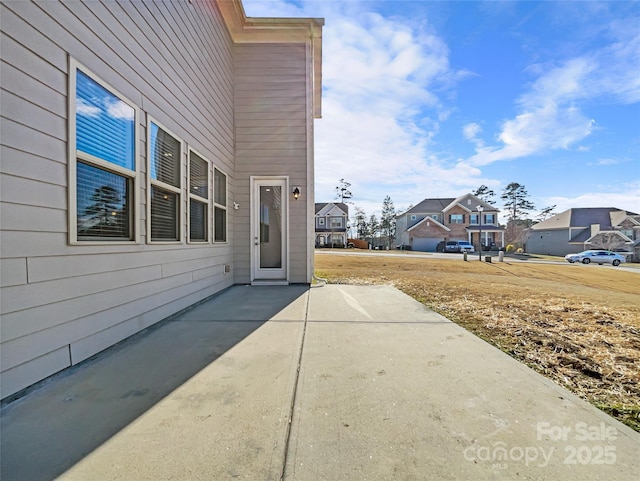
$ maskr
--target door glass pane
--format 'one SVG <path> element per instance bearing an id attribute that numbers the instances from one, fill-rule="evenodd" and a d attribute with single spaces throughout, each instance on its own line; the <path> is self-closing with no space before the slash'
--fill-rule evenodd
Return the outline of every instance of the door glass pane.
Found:
<path id="1" fill-rule="evenodd" d="M 260 268 L 282 268 L 282 203 L 281 192 L 282 190 L 280 186 L 260 186 Z"/>

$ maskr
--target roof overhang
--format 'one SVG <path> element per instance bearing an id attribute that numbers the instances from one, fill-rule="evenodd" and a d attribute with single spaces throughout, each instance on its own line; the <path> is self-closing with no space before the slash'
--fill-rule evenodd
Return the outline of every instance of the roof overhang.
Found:
<path id="1" fill-rule="evenodd" d="M 321 18 L 269 18 L 247 17 L 243 8 L 241 0 L 214 0 L 218 6 L 221 12 L 233 41 L 237 43 L 302 43 L 309 44 L 312 58 L 313 112 L 315 118 L 321 118 L 322 70 L 322 29 L 325 20 Z"/>

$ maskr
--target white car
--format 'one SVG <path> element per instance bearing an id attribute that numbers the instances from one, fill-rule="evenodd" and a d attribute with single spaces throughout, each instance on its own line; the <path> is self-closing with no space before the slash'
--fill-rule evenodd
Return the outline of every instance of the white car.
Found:
<path id="1" fill-rule="evenodd" d="M 603 250 L 589 250 L 574 254 L 569 254 L 564 257 L 570 263 L 580 262 L 584 264 L 588 264 L 592 262 L 596 263 L 600 265 L 607 263 L 617 266 L 626 261 L 625 257 L 622 255 L 614 252 Z"/>

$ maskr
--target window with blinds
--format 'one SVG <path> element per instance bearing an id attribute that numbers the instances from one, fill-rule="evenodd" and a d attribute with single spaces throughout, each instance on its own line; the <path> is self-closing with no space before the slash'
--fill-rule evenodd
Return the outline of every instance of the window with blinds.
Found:
<path id="1" fill-rule="evenodd" d="M 217 169 L 214 169 L 214 242 L 227 242 L 227 176 Z"/>
<path id="2" fill-rule="evenodd" d="M 189 241 L 194 242 L 205 242 L 209 240 L 208 231 L 209 191 L 209 163 L 193 151 L 189 150 Z"/>
<path id="3" fill-rule="evenodd" d="M 71 203 L 75 208 L 75 217 L 72 210 L 71 221 L 74 226 L 71 237 L 71 241 L 135 241 L 134 194 L 136 183 L 136 109 L 132 104 L 108 87 L 89 76 L 73 61 L 72 66 L 71 98 L 76 112 L 70 127 L 75 129 L 75 156 L 71 161 L 70 167 L 75 174 L 75 190 L 70 191 Z"/>
<path id="4" fill-rule="evenodd" d="M 182 142 L 166 130 L 162 128 L 155 122 L 150 121 L 148 131 L 148 152 L 150 192 L 149 211 L 151 241 L 157 241 L 168 242 L 181 240 L 180 225 L 181 186 L 181 168 Z"/>

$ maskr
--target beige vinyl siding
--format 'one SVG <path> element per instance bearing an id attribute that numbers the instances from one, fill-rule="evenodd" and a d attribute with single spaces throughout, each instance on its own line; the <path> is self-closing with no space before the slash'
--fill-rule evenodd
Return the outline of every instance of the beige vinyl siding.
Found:
<path id="1" fill-rule="evenodd" d="M 307 134 L 311 120 L 307 107 L 307 84 L 308 72 L 307 47 L 303 44 L 244 44 L 235 46 L 234 60 L 236 79 L 235 87 L 236 191 L 235 199 L 240 205 L 236 225 L 235 264 L 238 283 L 251 281 L 250 266 L 250 176 L 289 176 L 289 187 L 300 186 L 303 194 L 300 200 L 293 200 L 289 192 L 289 259 L 290 282 L 307 282 L 308 215 L 306 198 L 311 193 L 307 192 Z"/>
<path id="2" fill-rule="evenodd" d="M 229 243 L 218 245 L 146 245 L 146 114 L 151 115 L 228 175 L 228 199 L 234 200 L 233 64 L 231 39 L 213 2 L 160 2 L 34 2 L 26 1 L 2 2 L 0 16 L 2 24 L 1 77 L 2 124 L 1 235 L 2 398 L 95 353 L 234 283 L 234 274 L 223 274 L 224 264 L 233 264 L 234 210 L 228 209 Z M 136 225 L 142 235 L 140 244 L 68 245 L 67 110 L 69 56 L 93 72 L 101 80 L 135 103 L 142 113 L 138 121 L 139 214 Z M 180 220 L 186 230 L 186 213 Z"/>

